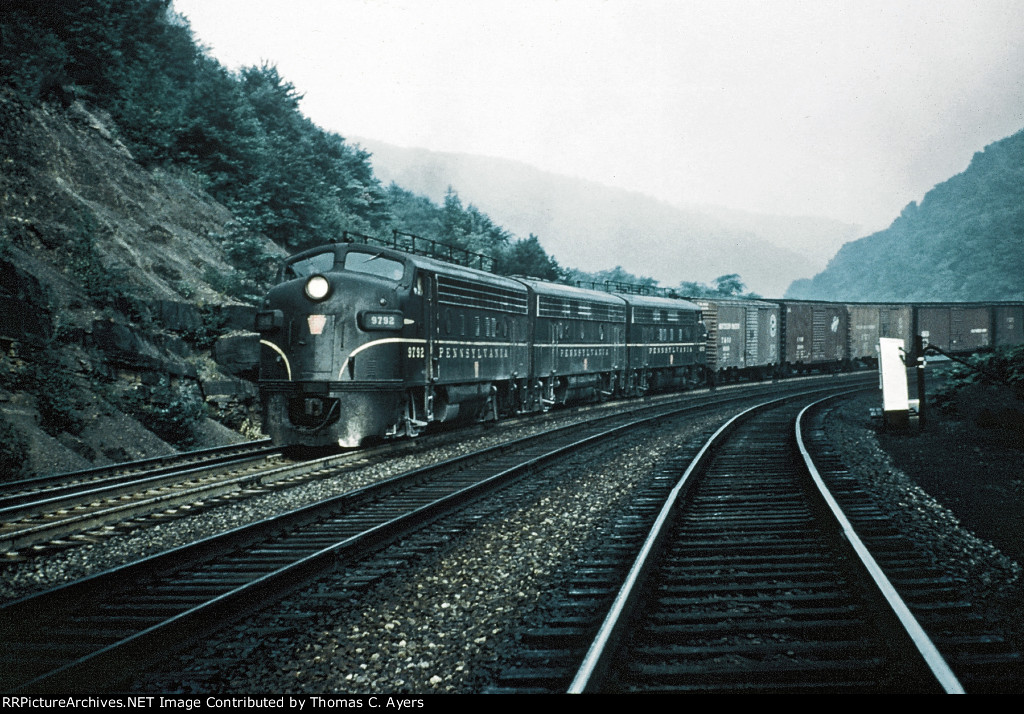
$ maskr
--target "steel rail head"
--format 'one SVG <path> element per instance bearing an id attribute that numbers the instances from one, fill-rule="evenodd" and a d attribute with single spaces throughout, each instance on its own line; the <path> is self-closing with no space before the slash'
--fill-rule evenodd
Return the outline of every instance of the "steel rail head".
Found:
<path id="1" fill-rule="evenodd" d="M 223 446 L 205 448 L 117 463 L 89 467 L 81 470 L 38 475 L 15 481 L 8 481 L 3 484 L 4 492 L 12 492 L 18 488 L 35 488 L 40 484 L 117 471 L 141 469 L 151 465 L 182 463 L 192 460 L 200 460 L 206 457 L 270 445 L 270 438 L 256 440 Z"/>
<path id="2" fill-rule="evenodd" d="M 964 694 L 965 690 L 935 645 L 916 619 L 871 554 L 827 488 L 811 457 L 802 437 L 802 419 L 809 410 L 825 401 L 841 395 L 835 395 L 817 401 L 803 408 L 796 419 L 795 426 L 796 441 L 805 465 L 816 487 L 841 527 L 843 534 L 862 562 L 881 593 L 897 617 L 933 675 L 946 694 Z"/>
<path id="3" fill-rule="evenodd" d="M 591 692 L 597 677 L 608 667 L 607 659 L 610 644 L 615 640 L 628 604 L 637 588 L 647 567 L 650 553 L 654 551 L 663 534 L 671 512 L 692 475 L 713 452 L 721 438 L 730 432 L 744 419 L 756 412 L 807 394 L 790 395 L 753 406 L 735 415 L 724 424 L 706 441 L 670 493 L 624 581 L 584 659 L 568 688 L 566 693 L 575 694 Z"/>
<path id="4" fill-rule="evenodd" d="M 243 612 L 276 599 L 304 585 L 322 572 L 343 562 L 343 554 L 369 548 L 380 543 L 389 542 L 414 525 L 438 518 L 476 496 L 501 485 L 547 461 L 564 455 L 583 445 L 594 443 L 632 427 L 658 419 L 661 415 L 645 417 L 639 421 L 614 426 L 551 448 L 518 464 L 505 468 L 483 479 L 431 500 L 408 512 L 323 548 L 222 593 L 209 600 L 79 658 L 18 686 L 17 691 L 45 691 L 97 681 L 115 674 L 111 679 L 116 683 L 126 663 L 148 661 L 164 651 L 192 641 L 241 616 Z M 436 464 L 388 479 L 394 481 L 418 472 L 438 468 Z M 500 453 L 508 449 L 508 443 L 485 449 L 487 453 Z M 465 458 L 455 457 L 443 463 L 457 463 Z M 372 485 L 344 495 L 372 490 Z M 555 432 L 570 432 L 570 427 L 558 427 Z M 291 513 L 305 512 L 309 507 L 302 507 Z M 531 437 L 522 437 L 517 442 L 528 442 Z M 235 531 L 240 532 L 251 526 L 243 526 Z M 212 542 L 221 536 L 206 539 Z"/>

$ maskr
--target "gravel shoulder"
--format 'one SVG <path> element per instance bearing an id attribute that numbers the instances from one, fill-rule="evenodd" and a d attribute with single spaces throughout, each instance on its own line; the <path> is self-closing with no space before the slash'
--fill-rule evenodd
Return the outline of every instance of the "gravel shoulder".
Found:
<path id="1" fill-rule="evenodd" d="M 962 595 L 986 621 L 1000 627 L 1019 652 L 1024 652 L 1024 616 L 1020 607 L 1024 599 L 1024 570 L 1021 558 L 1024 529 L 1024 492 L 1022 488 L 1024 448 L 1012 438 L 982 428 L 970 421 L 959 421 L 932 411 L 925 429 L 901 434 L 882 432 L 869 416 L 869 408 L 881 405 L 877 392 L 846 401 L 830 412 L 825 421 L 826 432 L 852 474 L 868 484 L 879 504 L 892 515 L 897 528 L 928 554 L 937 567 L 960 584 Z"/>
<path id="2" fill-rule="evenodd" d="M 449 545 L 402 565 L 398 572 L 359 592 L 346 592 L 344 574 L 320 582 L 238 628 L 187 654 L 134 686 L 140 690 L 187 693 L 271 691 L 357 693 L 474 693 L 483 691 L 517 655 L 519 635 L 556 594 L 564 591 L 573 565 L 600 542 L 636 487 L 663 461 L 675 455 L 682 444 L 709 432 L 725 416 L 660 426 L 617 442 L 545 473 L 542 483 L 491 500 L 490 512 Z M 339 596 L 328 609 L 322 606 L 321 595 L 326 592 Z M 396 557 L 407 558 L 408 546 L 393 546 Z"/>
<path id="3" fill-rule="evenodd" d="M 344 596 L 343 588 L 326 582 L 288 599 L 282 606 L 178 659 L 177 666 L 153 675 L 140 686 L 166 691 L 279 691 L 355 693 L 473 693 L 485 691 L 502 669 L 516 662 L 519 638 L 563 593 L 573 566 L 600 542 L 641 478 L 693 440 L 712 430 L 712 418 L 630 439 L 551 475 L 550 487 L 533 495 L 509 500 L 503 509 L 485 518 L 465 537 L 401 568 L 401 575 L 384 578 L 367 591 L 353 592 L 325 611 L 316 597 L 325 591 Z M 977 611 L 991 623 L 1002 623 L 1009 637 L 1023 643 L 1019 610 L 1022 570 L 1019 564 L 1000 550 L 896 464 L 867 415 L 878 396 L 871 394 L 844 403 L 827 419 L 827 432 L 856 474 L 871 483 L 880 503 L 895 516 L 896 524 L 931 557 L 938 567 L 961 583 L 965 598 L 978 604 Z M 942 461 L 942 430 L 911 442 Z"/>

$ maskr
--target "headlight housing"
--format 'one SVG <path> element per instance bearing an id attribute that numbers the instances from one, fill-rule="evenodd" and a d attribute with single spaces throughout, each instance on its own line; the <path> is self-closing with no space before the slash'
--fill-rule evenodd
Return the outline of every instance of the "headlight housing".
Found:
<path id="1" fill-rule="evenodd" d="M 307 281 L 304 289 L 307 297 L 311 300 L 317 302 L 323 301 L 330 295 L 331 289 L 331 284 L 325 276 L 318 274 L 310 277 Z"/>

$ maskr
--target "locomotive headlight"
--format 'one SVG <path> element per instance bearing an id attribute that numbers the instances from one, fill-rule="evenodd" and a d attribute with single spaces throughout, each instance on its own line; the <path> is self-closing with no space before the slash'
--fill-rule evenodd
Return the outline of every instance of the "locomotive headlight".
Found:
<path id="1" fill-rule="evenodd" d="M 305 292 L 308 298 L 314 301 L 322 301 L 330 294 L 330 284 L 326 277 L 322 275 L 313 275 L 308 280 L 305 286 Z"/>

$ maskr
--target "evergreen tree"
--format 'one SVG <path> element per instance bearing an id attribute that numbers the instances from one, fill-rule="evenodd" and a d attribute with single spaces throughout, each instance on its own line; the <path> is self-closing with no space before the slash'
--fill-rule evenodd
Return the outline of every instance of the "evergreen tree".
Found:
<path id="1" fill-rule="evenodd" d="M 500 257 L 495 268 L 496 272 L 507 275 L 521 275 L 551 281 L 562 280 L 564 272 L 555 259 L 548 255 L 540 244 L 537 236 L 530 234 L 529 238 L 517 241 L 510 246 Z"/>

